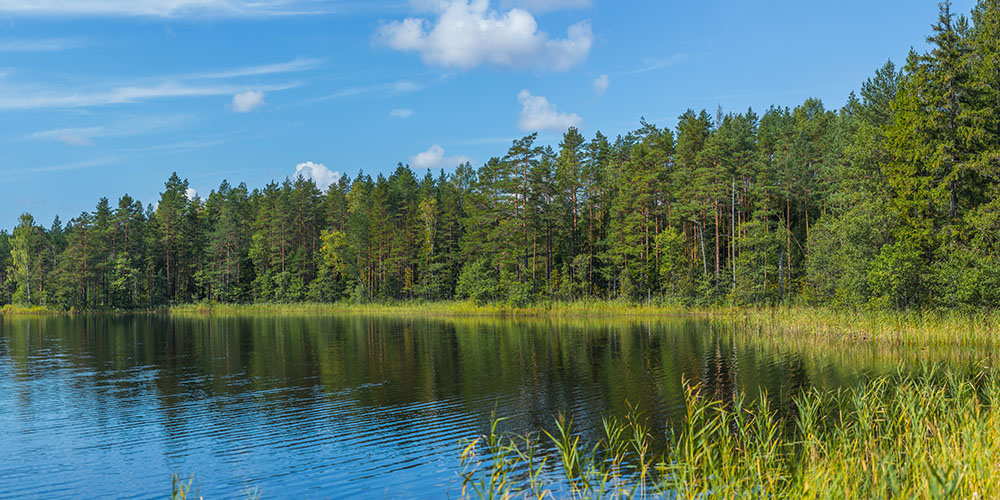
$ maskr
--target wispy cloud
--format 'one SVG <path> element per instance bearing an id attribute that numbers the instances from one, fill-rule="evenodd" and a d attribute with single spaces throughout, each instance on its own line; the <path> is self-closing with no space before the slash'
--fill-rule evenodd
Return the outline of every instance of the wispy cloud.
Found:
<path id="1" fill-rule="evenodd" d="M 92 138 L 97 135 L 102 133 L 102 127 L 85 127 L 81 128 L 68 128 L 54 129 L 36 132 L 27 136 L 27 139 L 40 140 L 57 140 L 67 144 L 79 146 L 89 146 L 93 145 Z"/>
<path id="2" fill-rule="evenodd" d="M 591 0 L 501 0 L 500 4 L 501 8 L 521 8 L 533 12 L 541 13 L 558 10 L 567 9 L 576 9 L 589 7 L 593 4 Z"/>
<path id="3" fill-rule="evenodd" d="M 197 80 L 226 79 L 250 76 L 256 76 L 297 72 L 305 71 L 313 69 L 322 64 L 323 60 L 315 58 L 297 58 L 290 61 L 279 63 L 251 66 L 237 68 L 214 72 L 190 73 L 177 75 L 173 78 L 188 80 Z"/>
<path id="4" fill-rule="evenodd" d="M 228 142 L 227 140 L 219 138 L 220 139 L 209 139 L 187 140 L 169 143 L 129 149 L 130 152 L 143 153 L 178 153 L 196 151 L 205 149 Z"/>
<path id="5" fill-rule="evenodd" d="M 245 85 L 224 84 L 212 85 L 197 85 L 175 82 L 167 82 L 160 84 L 145 86 L 125 86 L 87 92 L 68 92 L 62 89 L 33 89 L 0 87 L 0 110 L 20 110 L 44 108 L 70 108 L 89 107 L 138 102 L 153 99 L 173 97 L 196 97 L 234 94 L 246 89 Z M 261 86 L 257 87 L 264 91 L 277 91 L 297 87 L 296 83 Z"/>
<path id="6" fill-rule="evenodd" d="M 623 76 L 639 74 L 672 66 L 680 63 L 686 60 L 690 57 L 689 54 L 681 53 L 662 58 L 648 59 L 643 61 L 640 67 L 634 69 L 615 73 Z"/>
<path id="7" fill-rule="evenodd" d="M 10 40 L 0 41 L 0 52 L 52 52 L 72 49 L 81 47 L 88 44 L 87 40 L 79 38 L 51 38 L 49 39 L 21 40 Z"/>
<path id="8" fill-rule="evenodd" d="M 116 156 L 107 156 L 93 159 L 75 162 L 52 165 L 26 168 L 12 171 L 15 173 L 39 173 L 75 170 L 107 165 L 115 163 L 119 160 Z"/>
<path id="9" fill-rule="evenodd" d="M 400 94 L 414 92 L 420 90 L 422 86 L 410 81 L 399 81 L 388 83 L 364 86 L 352 87 L 340 89 L 330 94 L 325 95 L 315 99 L 317 101 L 330 100 L 343 98 L 358 95 L 376 92 L 384 92 Z"/>
<path id="10" fill-rule="evenodd" d="M 44 0 L 25 1 L 21 0 L 0 0 L 0 13 L 10 15 L 49 17 L 138 17 L 181 18 L 204 17 L 210 18 L 261 17 L 340 13 L 358 9 L 352 2 L 313 0 Z"/>
<path id="11" fill-rule="evenodd" d="M 108 125 L 103 125 L 79 127 L 68 127 L 38 131 L 24 137 L 29 140 L 53 140 L 76 146 L 93 146 L 93 140 L 100 138 L 107 138 L 136 136 L 178 127 L 191 121 L 193 117 L 189 115 L 169 115 L 157 116 L 153 115 L 117 121 Z"/>
<path id="12" fill-rule="evenodd" d="M 414 109 L 410 109 L 394 109 L 390 111 L 389 116 L 390 118 L 404 119 L 412 117 L 414 113 Z"/>
<path id="13" fill-rule="evenodd" d="M 607 91 L 610 85 L 610 81 L 608 75 L 602 74 L 594 80 L 593 84 L 594 86 L 595 94 L 599 96 L 603 96 Z"/>
<path id="14" fill-rule="evenodd" d="M 0 78 L 0 110 L 19 110 L 49 108 L 70 108 L 91 107 L 136 102 L 153 99 L 175 97 L 195 97 L 238 94 L 250 90 L 265 92 L 285 90 L 299 86 L 298 82 L 247 85 L 232 81 L 241 77 L 283 74 L 307 70 L 317 66 L 321 60 L 300 58 L 288 62 L 231 69 L 221 71 L 145 77 L 122 82 L 101 82 L 56 86 L 49 82 L 28 84 L 12 82 L 10 78 Z"/>

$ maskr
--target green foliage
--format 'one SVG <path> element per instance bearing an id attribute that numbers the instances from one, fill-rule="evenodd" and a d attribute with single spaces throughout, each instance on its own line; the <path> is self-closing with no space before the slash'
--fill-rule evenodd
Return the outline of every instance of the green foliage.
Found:
<path id="1" fill-rule="evenodd" d="M 523 307 L 529 304 L 532 298 L 531 293 L 531 287 L 529 284 L 517 279 L 516 275 L 512 272 L 506 269 L 501 271 L 500 276 L 500 296 L 509 307 Z M 488 295 L 478 295 L 474 297 L 470 296 L 478 303 L 483 303 L 479 301 Z M 480 288 L 480 290 L 488 290 L 488 288 Z"/>
<path id="2" fill-rule="evenodd" d="M 401 163 L 391 173 L 341 178 L 322 193 L 313 181 L 297 177 L 253 189 L 224 181 L 205 198 L 189 197 L 189 183 L 175 173 L 166 181 L 155 208 L 124 195 L 115 206 L 106 199 L 63 225 L 59 218 L 46 230 L 25 213 L 11 234 L 0 232 L 0 302 L 79 308 L 133 309 L 194 302 L 243 303 L 247 302 L 441 300 L 459 298 L 521 306 L 530 302 L 618 298 L 638 302 L 769 304 L 803 302 L 851 307 L 997 307 L 1000 222 L 1000 3 L 980 0 L 968 18 L 955 16 L 944 2 L 924 53 L 911 52 L 902 70 L 888 61 L 835 111 L 813 97 L 794 107 L 771 107 L 763 113 L 686 110 L 672 130 L 641 120 L 637 129 L 611 140 L 598 132 L 588 141 L 577 128 L 569 128 L 555 147 L 540 145 L 536 133 L 512 141 L 507 151 L 476 168 L 467 163 L 445 173 L 418 175 Z"/>
<path id="3" fill-rule="evenodd" d="M 477 304 L 481 305 L 498 300 L 501 296 L 501 288 L 498 276 L 495 270 L 486 259 L 479 259 L 468 263 L 463 267 L 459 276 L 455 294 L 458 299 L 470 299 Z"/>
<path id="4" fill-rule="evenodd" d="M 984 370 L 968 376 L 941 372 L 930 366 L 917 376 L 886 376 L 837 392 L 813 390 L 794 397 L 789 411 L 772 406 L 773 397 L 765 393 L 752 398 L 741 394 L 716 396 L 700 387 L 685 384 L 684 418 L 668 430 L 664 440 L 671 445 L 661 454 L 651 453 L 654 438 L 645 419 L 634 411 L 623 419 L 606 418 L 596 435 L 575 432 L 572 420 L 560 415 L 555 422 L 555 432 L 518 436 L 500 433 L 495 422 L 489 433 L 467 444 L 460 456 L 463 473 L 463 498 L 643 498 L 648 497 L 693 498 L 978 498 L 995 497 L 1000 489 L 991 459 L 1000 449 L 996 401 L 1000 396 L 1000 384 L 995 370 Z"/>
<path id="5" fill-rule="evenodd" d="M 901 241 L 894 244 L 883 246 L 869 268 L 867 275 L 867 284 L 871 294 L 871 305 L 877 308 L 906 308 L 917 305 L 924 300 L 927 289 L 925 285 L 925 259 L 920 250 L 910 242 Z"/>

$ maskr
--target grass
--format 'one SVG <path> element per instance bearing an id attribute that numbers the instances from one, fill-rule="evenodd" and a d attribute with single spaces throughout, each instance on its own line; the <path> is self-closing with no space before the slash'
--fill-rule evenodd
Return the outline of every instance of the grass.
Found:
<path id="1" fill-rule="evenodd" d="M 469 317 L 497 317 L 523 319 L 614 318 L 650 318 L 666 316 L 689 316 L 709 318 L 724 326 L 737 326 L 758 336 L 807 339 L 813 342 L 844 342 L 901 346 L 947 345 L 976 346 L 1000 344 L 1000 314 L 994 312 L 888 311 L 839 310 L 820 307 L 799 306 L 783 307 L 689 307 L 676 305 L 638 304 L 620 301 L 593 300 L 587 301 L 545 303 L 523 307 L 513 307 L 502 304 L 481 305 L 458 301 L 428 302 L 412 301 L 364 304 L 343 303 L 323 304 L 261 304 L 239 305 L 229 304 L 173 306 L 168 311 L 173 316 L 299 315 L 361 314 L 387 316 L 452 318 Z"/>
<path id="2" fill-rule="evenodd" d="M 61 314 L 65 311 L 58 310 L 45 306 L 25 306 L 9 304 L 0 307 L 0 315 L 7 316 L 27 315 L 32 316 L 56 314 Z"/>
<path id="3" fill-rule="evenodd" d="M 488 434 L 466 445 L 460 456 L 464 498 L 816 498 L 999 498 L 1000 490 L 1000 409 L 994 406 L 1000 396 L 1000 373 L 984 370 L 970 377 L 939 373 L 932 368 L 917 377 L 892 376 L 875 379 L 861 386 L 831 392 L 809 391 L 796 398 L 792 409 L 780 413 L 769 406 L 766 394 L 751 401 L 740 395 L 724 402 L 702 396 L 697 387 L 687 387 L 685 421 L 667 435 L 667 451 L 657 455 L 650 453 L 653 437 L 644 421 L 633 415 L 622 420 L 604 419 L 603 438 L 593 446 L 582 445 L 570 422 L 560 417 L 553 433 L 512 436 L 499 433 L 495 424 Z M 538 450 L 546 445 L 554 451 L 545 455 Z"/>
<path id="4" fill-rule="evenodd" d="M 1000 314 L 994 311 L 972 312 L 944 311 L 877 311 L 839 310 L 817 307 L 792 307 L 756 308 L 731 308 L 716 310 L 711 316 L 730 320 L 738 326 L 751 330 L 763 336 L 802 337 L 818 339 L 907 346 L 930 345 L 953 345 L 972 346 L 995 345 L 1000 343 Z"/>
<path id="5" fill-rule="evenodd" d="M 427 302 L 414 300 L 360 304 L 344 302 L 330 303 L 255 304 L 199 304 L 170 306 L 170 314 L 179 316 L 196 315 L 302 314 L 375 314 L 380 315 L 452 317 L 517 317 L 521 318 L 586 316 L 591 317 L 621 317 L 683 314 L 690 310 L 680 306 L 647 305 L 605 300 L 543 303 L 521 307 L 516 307 L 498 303 L 481 305 L 464 301 L 445 301 Z"/>

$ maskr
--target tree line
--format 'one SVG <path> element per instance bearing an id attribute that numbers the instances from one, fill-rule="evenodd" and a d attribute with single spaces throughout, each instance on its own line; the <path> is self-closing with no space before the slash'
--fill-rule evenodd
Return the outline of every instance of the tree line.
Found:
<path id="1" fill-rule="evenodd" d="M 205 198 L 187 196 L 188 182 L 172 174 L 154 207 L 124 195 L 114 207 L 108 198 L 64 224 L 58 218 L 46 229 L 24 213 L 12 233 L 0 232 L 0 302 L 71 308 L 141 308 L 206 301 L 231 303 L 402 299 L 500 301 L 520 306 L 534 301 L 615 298 L 696 303 L 766 304 L 796 302 L 878 307 L 995 307 L 1000 299 L 1000 0 L 980 0 L 969 16 L 955 16 L 944 2 L 924 53 L 911 51 L 903 69 L 887 62 L 837 111 L 812 98 L 793 108 L 772 107 L 763 113 L 684 112 L 673 130 L 641 121 L 639 129 L 612 139 L 599 132 L 589 139 L 571 127 L 558 145 L 539 145 L 536 133 L 514 141 L 505 153 L 476 168 L 467 163 L 445 173 L 418 175 L 402 163 L 390 175 L 344 177 L 322 192 L 313 181 L 299 177 L 252 190 L 225 181 Z"/>

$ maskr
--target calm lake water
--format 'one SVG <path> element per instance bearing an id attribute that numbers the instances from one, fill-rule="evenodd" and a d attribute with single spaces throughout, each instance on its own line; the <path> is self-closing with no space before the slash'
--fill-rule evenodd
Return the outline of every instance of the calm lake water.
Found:
<path id="1" fill-rule="evenodd" d="M 204 498 L 239 498 L 254 486 L 267 498 L 439 498 L 459 495 L 459 455 L 463 442 L 487 431 L 492 412 L 509 418 L 503 428 L 521 433 L 551 426 L 560 411 L 572 417 L 585 439 L 593 436 L 603 415 L 623 414 L 636 405 L 659 431 L 682 414 L 682 380 L 698 383 L 723 398 L 742 391 L 755 396 L 762 388 L 780 409 L 795 394 L 812 387 L 833 388 L 931 360 L 969 366 L 982 362 L 983 353 L 966 350 L 896 350 L 872 347 L 810 348 L 808 344 L 760 339 L 723 324 L 687 318 L 634 321 L 586 320 L 431 320 L 357 316 L 317 317 L 176 318 L 141 316 L 0 318 L 0 498 L 164 498 L 169 494 L 170 474 L 193 475 Z"/>

